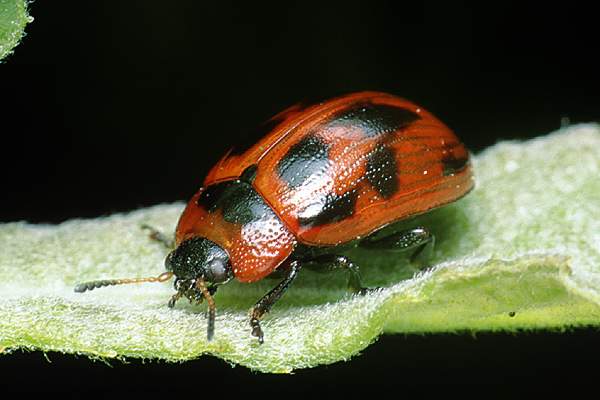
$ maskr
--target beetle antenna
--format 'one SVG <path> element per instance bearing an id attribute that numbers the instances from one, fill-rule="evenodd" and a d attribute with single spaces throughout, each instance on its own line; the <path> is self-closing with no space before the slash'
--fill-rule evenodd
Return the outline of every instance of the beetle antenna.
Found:
<path id="1" fill-rule="evenodd" d="M 164 272 L 156 277 L 134 278 L 117 279 L 103 280 L 99 280 L 80 283 L 75 286 L 74 291 L 80 293 L 97 288 L 108 286 L 126 284 L 140 283 L 151 282 L 163 282 L 169 280 L 173 276 L 173 272 Z"/>
<path id="2" fill-rule="evenodd" d="M 214 300 L 209 291 L 203 279 L 199 277 L 196 281 L 196 286 L 202 293 L 207 302 L 209 311 L 207 333 L 207 340 L 211 341 L 214 335 L 215 318 L 216 314 L 216 309 Z"/>

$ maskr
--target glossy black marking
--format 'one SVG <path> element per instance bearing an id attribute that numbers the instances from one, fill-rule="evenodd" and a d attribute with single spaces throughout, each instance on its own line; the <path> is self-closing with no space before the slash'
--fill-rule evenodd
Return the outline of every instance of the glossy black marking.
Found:
<path id="1" fill-rule="evenodd" d="M 327 170 L 329 163 L 329 152 L 330 146 L 315 135 L 308 135 L 299 142 L 292 146 L 281 160 L 277 163 L 277 171 L 279 175 L 292 189 L 303 185 L 311 176 L 320 174 Z"/>
<path id="2" fill-rule="evenodd" d="M 455 157 L 455 154 L 450 153 L 442 159 L 443 169 L 443 175 L 446 176 L 452 175 L 459 172 L 465 168 L 469 161 L 468 156 L 464 157 Z"/>
<path id="3" fill-rule="evenodd" d="M 198 198 L 197 205 L 204 208 L 211 213 L 217 210 L 221 210 L 224 220 L 231 223 L 238 224 L 246 224 L 266 217 L 271 218 L 276 218 L 275 214 L 250 184 L 240 181 L 225 181 L 207 187 Z"/>
<path id="4" fill-rule="evenodd" d="M 326 123 L 326 127 L 337 127 L 339 126 L 351 128 L 360 127 L 366 137 L 375 137 L 395 132 L 408 126 L 421 117 L 417 113 L 407 109 L 388 105 L 365 103 L 360 103 L 334 115 L 330 121 Z"/>
<path id="5" fill-rule="evenodd" d="M 225 192 L 234 181 L 228 181 L 211 185 L 205 188 L 200 195 L 196 202 L 197 205 L 203 208 L 209 212 L 213 212 L 217 209 L 219 201 L 223 197 Z"/>
<path id="6" fill-rule="evenodd" d="M 249 184 L 252 184 L 256 178 L 258 167 L 255 163 L 245 169 L 240 176 L 240 180 Z"/>
<path id="7" fill-rule="evenodd" d="M 366 167 L 366 176 L 371 185 L 378 191 L 383 198 L 387 199 L 394 195 L 398 190 L 399 186 L 397 176 L 398 172 L 398 168 L 393 150 L 383 145 L 378 145 L 370 154 L 367 160 Z"/>
<path id="8" fill-rule="evenodd" d="M 298 219 L 301 226 L 306 227 L 324 225 L 340 221 L 352 215 L 354 211 L 358 193 L 357 191 L 351 191 L 340 196 L 332 194 L 325 195 L 321 200 L 310 205 L 298 213 Z"/>

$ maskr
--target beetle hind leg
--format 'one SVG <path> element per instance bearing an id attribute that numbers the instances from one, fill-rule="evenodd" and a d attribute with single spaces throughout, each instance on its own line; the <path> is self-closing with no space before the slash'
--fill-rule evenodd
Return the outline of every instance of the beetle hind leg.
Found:
<path id="1" fill-rule="evenodd" d="M 368 237 L 362 240 L 358 245 L 362 248 L 397 251 L 403 251 L 414 250 L 410 257 L 411 263 L 421 266 L 425 266 L 427 261 L 432 255 L 435 242 L 435 236 L 424 227 L 418 227 L 411 229 L 403 230 L 382 238 L 374 237 Z"/>
<path id="2" fill-rule="evenodd" d="M 373 290 L 377 290 L 379 288 L 369 288 L 364 286 L 361 279 L 359 267 L 346 256 L 333 254 L 324 254 L 308 260 L 305 262 L 310 265 L 313 264 L 315 266 L 310 269 L 321 270 L 325 267 L 325 270 L 344 270 L 349 273 L 348 284 L 348 288 L 355 293 L 360 294 L 365 294 Z"/>

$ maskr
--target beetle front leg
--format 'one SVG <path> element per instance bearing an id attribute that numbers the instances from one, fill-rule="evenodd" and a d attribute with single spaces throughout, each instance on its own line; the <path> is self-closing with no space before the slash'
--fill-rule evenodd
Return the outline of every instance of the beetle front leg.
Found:
<path id="1" fill-rule="evenodd" d="M 295 260 L 290 262 L 284 278 L 276 287 L 271 290 L 258 301 L 252 309 L 250 323 L 252 330 L 252 335 L 258 338 L 260 344 L 264 343 L 264 335 L 260 325 L 260 321 L 265 314 L 269 312 L 272 307 L 281 297 L 296 278 L 301 267 L 300 261 Z"/>
<path id="2" fill-rule="evenodd" d="M 146 224 L 142 224 L 141 229 L 149 231 L 149 237 L 154 240 L 162 244 L 169 250 L 173 250 L 175 247 L 175 243 L 174 239 L 168 237 L 164 234 L 156 229 Z"/>
<path id="3" fill-rule="evenodd" d="M 369 237 L 362 240 L 359 244 L 360 247 L 371 249 L 393 250 L 400 251 L 415 249 L 410 258 L 411 262 L 420 264 L 429 259 L 432 254 L 435 241 L 435 237 L 424 226 L 397 232 L 383 238 Z"/>

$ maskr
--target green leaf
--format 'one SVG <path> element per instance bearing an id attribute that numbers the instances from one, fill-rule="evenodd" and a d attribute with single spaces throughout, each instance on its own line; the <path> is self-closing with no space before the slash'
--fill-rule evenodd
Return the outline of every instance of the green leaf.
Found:
<path id="1" fill-rule="evenodd" d="M 6 353 L 18 348 L 86 354 L 95 358 L 142 357 L 181 362 L 207 353 L 263 372 L 285 372 L 348 359 L 369 345 L 382 333 L 418 333 L 460 331 L 517 331 L 525 329 L 563 329 L 574 326 L 600 324 L 600 126 L 590 124 L 570 127 L 530 142 L 502 142 L 475 157 L 476 189 L 460 201 L 409 222 L 430 227 L 438 239 L 430 270 L 415 275 L 405 256 L 382 252 L 356 251 L 350 256 L 362 267 L 365 283 L 386 288 L 361 297 L 346 293 L 344 274 L 321 274 L 305 270 L 264 322 L 265 342 L 262 346 L 249 334 L 248 311 L 255 301 L 276 283 L 270 279 L 253 284 L 231 283 L 221 288 L 217 296 L 216 340 L 207 343 L 205 308 L 180 302 L 173 310 L 165 306 L 173 291 L 169 283 L 110 287 L 82 294 L 72 292 L 76 282 L 104 278 L 155 275 L 163 271 L 164 249 L 141 232 L 138 225 L 146 223 L 171 233 L 184 204 L 164 205 L 94 220 L 73 220 L 56 226 L 32 225 L 21 222 L 0 225 L 0 348 Z"/>
<path id="2" fill-rule="evenodd" d="M 24 35 L 24 30 L 26 25 L 34 20 L 28 15 L 27 10 L 28 1 L 24 0 L 0 0 L 0 61 L 12 52 L 13 48 L 18 44 Z"/>

